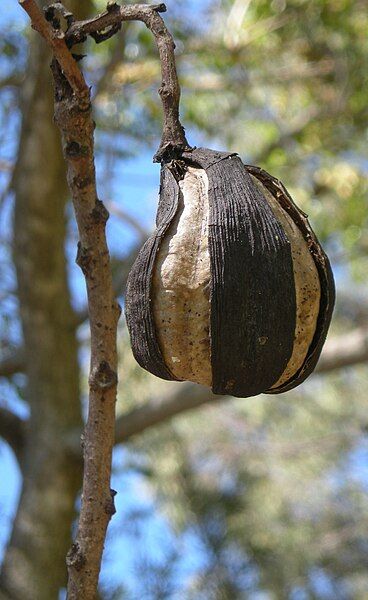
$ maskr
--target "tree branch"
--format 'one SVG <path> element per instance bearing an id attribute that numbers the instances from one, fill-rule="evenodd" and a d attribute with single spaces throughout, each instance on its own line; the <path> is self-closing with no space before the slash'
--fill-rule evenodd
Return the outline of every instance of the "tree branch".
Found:
<path id="1" fill-rule="evenodd" d="M 185 382 L 179 385 L 174 383 L 171 393 L 159 400 L 155 399 L 144 405 L 118 417 L 116 421 L 115 439 L 117 444 L 125 442 L 132 436 L 142 432 L 148 428 L 166 421 L 179 414 L 196 408 L 208 402 L 221 401 L 228 397 L 224 396 L 214 395 L 209 388 L 188 382 Z"/>
<path id="2" fill-rule="evenodd" d="M 209 402 L 221 402 L 231 397 L 214 395 L 208 388 L 188 382 L 172 387 L 172 393 L 160 399 L 155 399 L 144 405 L 118 417 L 116 424 L 116 445 L 125 442 L 133 436 L 140 433 L 153 426 L 164 422 L 179 414 L 199 407 Z M 317 374 L 325 374 L 341 368 L 368 362 L 368 330 L 361 328 L 349 333 L 331 338 L 326 344 L 315 372 Z"/>
<path id="3" fill-rule="evenodd" d="M 9 444 L 18 460 L 19 463 L 21 463 L 25 439 L 26 422 L 9 410 L 4 407 L 0 407 L 0 437 L 4 439 Z"/>
<path id="4" fill-rule="evenodd" d="M 61 30 L 53 28 L 46 20 L 40 8 L 34 0 L 19 0 L 19 4 L 28 14 L 31 20 L 32 28 L 38 32 L 45 40 L 52 50 L 53 54 L 56 59 L 75 94 L 79 96 L 81 101 L 88 103 L 89 93 L 89 89 L 85 81 L 83 76 L 76 63 L 71 57 L 70 53 L 66 44 L 65 35 Z"/>
<path id="5" fill-rule="evenodd" d="M 348 333 L 335 336 L 328 340 L 325 346 L 318 364 L 315 373 L 319 374 L 328 373 L 335 370 L 368 362 L 368 329 L 363 327 L 354 330 Z"/>
<path id="6" fill-rule="evenodd" d="M 24 371 L 25 367 L 25 353 L 23 348 L 20 348 L 11 354 L 3 358 L 0 362 L 0 377 L 10 377 L 17 373 Z"/>
<path id="7" fill-rule="evenodd" d="M 13 73 L 1 79 L 0 80 L 0 90 L 10 87 L 18 88 L 22 85 L 24 77 L 23 77 L 21 73 Z"/>
<path id="8" fill-rule="evenodd" d="M 317 374 L 328 373 L 338 369 L 362 364 L 368 361 L 368 332 L 366 328 L 358 328 L 348 333 L 335 336 L 329 339 L 323 351 L 315 372 Z M 12 354 L 4 358 L 0 362 L 0 377 L 10 377 L 14 374 L 24 372 L 25 364 L 24 350 L 20 348 Z M 123 287 L 130 269 L 135 259 L 137 250 L 134 248 L 120 265 L 113 277 L 114 287 L 116 294 Z M 85 322 L 88 317 L 88 310 L 79 312 L 76 316 L 76 327 Z"/>
<path id="9" fill-rule="evenodd" d="M 89 20 L 74 22 L 70 25 L 66 33 L 66 40 L 69 46 L 85 40 L 86 36 L 90 35 L 98 42 L 102 35 L 102 40 L 116 32 L 122 22 L 135 20 L 142 21 L 152 33 L 155 38 L 161 62 L 162 82 L 159 92 L 163 106 L 164 118 L 162 139 L 158 150 L 154 157 L 154 161 L 159 162 L 165 158 L 175 156 L 178 150 L 189 149 L 189 145 L 179 118 L 180 87 L 177 75 L 174 52 L 175 46 L 173 39 L 159 13 L 167 10 L 165 4 L 152 5 L 136 4 L 121 6 L 113 2 L 109 3 L 107 11 Z"/>

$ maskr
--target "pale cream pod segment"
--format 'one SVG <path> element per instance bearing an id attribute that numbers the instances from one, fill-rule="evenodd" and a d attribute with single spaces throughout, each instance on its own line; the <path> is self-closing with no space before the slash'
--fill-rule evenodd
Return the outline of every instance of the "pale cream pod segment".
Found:
<path id="1" fill-rule="evenodd" d="M 175 378 L 200 383 L 208 386 L 212 386 L 212 372 L 210 358 L 210 340 L 209 336 L 210 314 L 210 259 L 208 245 L 208 219 L 209 213 L 208 190 L 208 179 L 204 169 L 189 167 L 183 179 L 179 183 L 180 189 L 178 210 L 168 229 L 160 246 L 155 262 L 152 284 L 152 308 L 159 344 L 166 366 Z"/>
<path id="2" fill-rule="evenodd" d="M 209 331 L 210 323 L 210 259 L 208 245 L 208 219 L 209 213 L 208 190 L 208 179 L 204 169 L 189 167 L 184 178 L 180 183 L 179 205 L 177 213 L 164 237 L 156 258 L 152 283 L 153 313 L 159 344 L 166 365 L 175 378 L 212 386 Z M 277 387 L 290 379 L 304 363 L 316 329 L 320 300 L 320 283 L 317 269 L 304 237 L 294 222 L 271 194 L 253 175 L 253 181 L 263 194 L 284 230 L 291 244 L 297 308 L 294 347 L 286 369 L 273 387 Z"/>
<path id="3" fill-rule="evenodd" d="M 297 226 L 291 218 L 272 195 L 255 177 L 251 176 L 253 181 L 261 191 L 271 208 L 275 216 L 282 226 L 291 246 L 296 296 L 296 325 L 293 352 L 285 370 L 279 379 L 271 389 L 278 387 L 290 379 L 299 369 L 303 364 L 315 334 L 319 312 L 321 291 L 319 275 L 316 266 L 305 239 Z"/>

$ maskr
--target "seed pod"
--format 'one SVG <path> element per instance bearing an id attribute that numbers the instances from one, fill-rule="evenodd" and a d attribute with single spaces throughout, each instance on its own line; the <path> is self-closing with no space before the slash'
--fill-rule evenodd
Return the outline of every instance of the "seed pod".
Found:
<path id="1" fill-rule="evenodd" d="M 334 301 L 334 282 L 328 259 L 311 229 L 306 216 L 294 203 L 283 185 L 277 180 L 259 168 L 244 165 L 237 155 L 203 149 L 182 153 L 182 159 L 162 166 L 160 194 L 156 232 L 143 246 L 129 276 L 126 301 L 126 314 L 134 355 L 141 366 L 157 376 L 169 380 L 188 380 L 210 386 L 214 393 L 245 397 L 263 393 L 279 393 L 292 389 L 306 379 L 316 366 L 330 323 Z"/>

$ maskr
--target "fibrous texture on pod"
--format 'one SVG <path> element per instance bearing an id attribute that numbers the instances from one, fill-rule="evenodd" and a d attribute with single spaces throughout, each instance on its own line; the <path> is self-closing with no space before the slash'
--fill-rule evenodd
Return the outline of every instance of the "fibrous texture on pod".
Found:
<path id="1" fill-rule="evenodd" d="M 245 397 L 264 392 L 277 394 L 294 388 L 312 372 L 318 360 L 330 323 L 334 301 L 334 283 L 329 263 L 304 214 L 294 203 L 283 185 L 277 180 L 259 168 L 244 165 L 238 156 L 204 149 L 197 149 L 182 153 L 180 160 L 162 166 L 160 195 L 156 231 L 143 247 L 129 276 L 126 303 L 126 314 L 134 355 L 141 366 L 161 378 L 172 380 L 189 380 L 209 386 L 216 393 Z"/>

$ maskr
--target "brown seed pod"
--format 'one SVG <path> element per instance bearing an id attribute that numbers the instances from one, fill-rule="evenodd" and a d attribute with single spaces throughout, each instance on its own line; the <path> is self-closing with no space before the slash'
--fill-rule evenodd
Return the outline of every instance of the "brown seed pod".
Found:
<path id="1" fill-rule="evenodd" d="M 237 155 L 203 149 L 182 153 L 180 160 L 162 166 L 160 196 L 156 231 L 142 248 L 129 276 L 126 301 L 126 314 L 134 355 L 141 366 L 161 378 L 172 380 L 188 380 L 210 386 L 214 393 L 245 397 L 263 393 L 280 393 L 294 388 L 312 372 L 318 360 L 330 323 L 334 301 L 334 284 L 329 262 L 313 232 L 304 213 L 296 206 L 282 184 L 261 169 L 243 164 Z"/>

